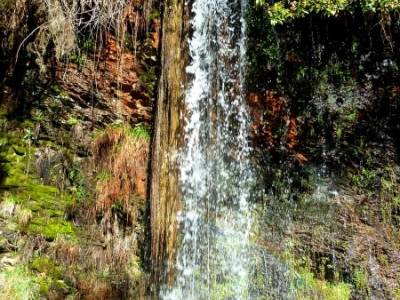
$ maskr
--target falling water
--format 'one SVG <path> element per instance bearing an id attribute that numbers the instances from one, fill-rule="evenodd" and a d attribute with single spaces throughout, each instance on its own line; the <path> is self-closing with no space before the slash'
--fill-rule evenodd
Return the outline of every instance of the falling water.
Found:
<path id="1" fill-rule="evenodd" d="M 189 44 L 191 62 L 187 69 L 190 80 L 185 99 L 187 113 L 185 123 L 185 145 L 182 150 L 180 160 L 180 175 L 183 203 L 183 207 L 178 216 L 181 226 L 182 235 L 177 258 L 177 279 L 174 287 L 162 292 L 163 299 L 249 299 L 249 262 L 251 211 L 250 201 L 252 188 L 253 174 L 250 162 L 249 131 L 249 114 L 244 95 L 245 91 L 244 77 L 245 69 L 246 27 L 244 17 L 247 0 L 195 0 L 192 7 L 193 17 L 192 21 L 193 35 Z"/>

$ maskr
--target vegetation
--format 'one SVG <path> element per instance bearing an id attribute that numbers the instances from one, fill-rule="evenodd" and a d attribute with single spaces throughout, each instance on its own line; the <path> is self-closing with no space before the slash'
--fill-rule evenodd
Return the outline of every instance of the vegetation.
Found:
<path id="1" fill-rule="evenodd" d="M 394 86 L 398 86 L 400 57 L 394 45 L 399 45 L 397 16 L 399 11 L 399 1 L 258 1 L 258 6 L 251 7 L 248 18 L 249 30 L 249 88 L 257 101 L 251 109 L 262 114 L 256 132 L 258 156 L 264 161 L 264 186 L 267 191 L 264 197 L 265 216 L 262 221 L 267 249 L 286 249 L 285 239 L 296 237 L 300 241 L 294 247 L 293 255 L 298 259 L 309 257 L 310 263 L 297 266 L 297 273 L 309 273 L 308 281 L 313 288 L 300 290 L 300 298 L 323 299 L 321 290 L 334 290 L 345 299 L 394 298 L 400 279 L 391 280 L 393 266 L 397 265 L 391 253 L 398 251 L 398 220 L 399 170 L 397 161 L 400 146 L 397 134 L 399 94 Z M 369 252 L 367 241 L 377 246 L 375 253 Z M 373 268 L 371 260 L 379 270 L 379 275 Z M 383 235 L 378 228 L 385 228 Z M 376 282 L 383 285 L 377 289 Z"/>
<path id="2" fill-rule="evenodd" d="M 148 155 L 148 145 L 149 134 L 145 126 L 140 124 L 132 128 L 125 126 L 111 126 L 97 136 L 92 145 L 93 159 L 98 176 L 97 197 L 98 198 L 96 206 L 98 211 L 105 211 L 117 204 L 121 204 L 127 209 L 133 208 L 135 210 L 134 215 L 138 214 L 137 208 L 135 208 L 135 199 L 131 199 L 136 193 L 143 197 L 145 192 L 145 186 L 143 181 L 146 175 L 146 163 Z"/>
<path id="3" fill-rule="evenodd" d="M 115 275 L 109 266 L 121 263 L 123 267 L 118 269 L 118 276 L 129 278 L 133 284 L 140 285 L 142 278 L 142 268 L 137 250 L 137 235 L 141 234 L 141 218 L 144 208 L 145 181 L 149 133 L 146 126 L 142 124 L 132 127 L 125 125 L 113 125 L 97 135 L 93 143 L 94 158 L 92 166 L 97 175 L 93 179 L 97 184 L 97 191 L 89 189 L 87 185 L 88 177 L 78 165 L 70 164 L 67 169 L 58 169 L 64 162 L 54 160 L 55 164 L 48 163 L 46 153 L 50 153 L 54 159 L 60 153 L 71 151 L 70 146 L 56 144 L 38 140 L 34 132 L 35 125 L 30 122 L 21 123 L 1 117 L 2 139 L 1 155 L 4 159 L 0 167 L 6 172 L 0 195 L 0 226 L 3 219 L 7 220 L 7 232 L 17 232 L 23 236 L 18 247 L 29 247 L 30 243 L 39 243 L 39 247 L 47 248 L 44 252 L 29 251 L 25 257 L 16 256 L 16 263 L 9 269 L 1 269 L 0 274 L 0 284 L 3 295 L 7 295 L 7 299 L 36 299 L 53 295 L 74 295 L 77 289 L 82 293 L 95 293 L 101 298 L 108 294 L 112 294 L 111 279 Z M 121 225 L 123 237 L 119 237 L 114 226 L 113 230 L 114 240 L 112 245 L 104 244 L 112 254 L 102 254 L 101 264 L 92 261 L 80 254 L 98 251 L 96 246 L 91 246 L 87 235 L 95 234 L 99 226 L 104 226 L 106 235 L 110 224 L 115 224 L 114 219 Z M 89 211 L 95 211 L 95 218 L 78 222 L 81 214 L 86 218 Z M 91 280 L 83 285 L 89 273 L 93 273 Z M 69 126 L 76 125 L 76 121 L 67 122 Z M 78 211 L 83 208 L 88 209 L 88 213 Z M 15 242 L 4 240 L 5 245 Z M 99 224 L 91 229 L 92 222 Z M 97 195 L 97 202 L 90 201 Z M 80 223 L 80 228 L 76 227 L 76 222 Z M 131 229 L 131 237 L 126 237 Z M 55 177 L 45 175 L 52 173 Z M 107 276 L 98 277 L 100 273 Z M 82 239 L 85 244 L 80 246 Z"/>
<path id="4" fill-rule="evenodd" d="M 25 135 L 26 139 L 21 139 L 22 132 L 14 135 L 8 135 L 7 138 L 6 150 L 3 154 L 7 162 L 2 167 L 6 169 L 8 175 L 3 185 L 3 189 L 7 190 L 3 194 L 3 201 L 9 205 L 12 204 L 19 207 L 18 213 L 16 219 L 21 231 L 42 234 L 46 239 L 53 240 L 60 234 L 64 234 L 74 236 L 74 231 L 73 226 L 69 221 L 65 219 L 65 212 L 67 207 L 73 205 L 74 199 L 72 195 L 63 192 L 56 188 L 56 187 L 42 184 L 39 179 L 32 176 L 33 169 L 32 158 L 35 148 L 31 144 L 30 136 Z"/>
<path id="5" fill-rule="evenodd" d="M 149 247 L 147 221 L 147 171 L 151 138 L 150 122 L 153 116 L 143 114 L 138 107 L 144 103 L 150 113 L 159 75 L 157 50 L 146 32 L 151 21 L 156 28 L 161 13 L 152 7 L 152 1 L 66 0 L 0 0 L 0 100 L 7 113 L 0 116 L 0 256 L 11 260 L 9 267 L 0 266 L 0 299 L 26 299 L 84 297 L 125 299 L 127 295 L 114 293 L 141 288 L 148 263 L 144 258 Z M 293 287 L 297 299 L 400 299 L 399 277 L 391 271 L 398 268 L 400 209 L 400 174 L 398 159 L 400 150 L 399 109 L 400 88 L 399 23 L 400 2 L 396 0 L 322 0 L 276 1 L 256 0 L 249 10 L 248 90 L 258 102 L 251 109 L 261 120 L 254 122 L 255 159 L 261 161 L 260 205 L 268 212 L 256 237 L 261 245 L 279 259 L 283 269 L 290 271 L 288 289 Z M 131 76 L 133 82 L 120 82 L 119 57 L 125 50 L 138 72 Z M 290 257 L 282 257 L 282 245 L 289 238 L 299 239 Z M 229 298 L 230 283 L 221 283 L 214 299 Z M 110 83 L 97 70 L 101 65 L 119 75 Z M 64 79 L 67 71 L 80 73 L 75 82 Z M 122 92 L 131 96 L 130 102 L 114 101 Z M 256 284 L 264 285 L 266 275 L 261 272 Z M 373 274 L 371 264 L 380 271 Z M 112 94 L 98 93 L 102 89 Z"/>
<path id="6" fill-rule="evenodd" d="M 331 283 L 324 280 L 317 279 L 313 273 L 309 269 L 305 268 L 301 268 L 298 274 L 297 283 L 297 290 L 296 295 L 297 299 L 311 300 L 314 299 L 339 300 L 347 300 L 351 299 L 351 285 L 347 283 L 341 282 L 335 283 Z"/>
<path id="7" fill-rule="evenodd" d="M 266 4 L 267 1 L 263 0 L 256 0 L 256 5 L 265 5 L 270 21 L 273 25 L 280 24 L 298 18 L 300 18 L 312 13 L 319 13 L 328 16 L 335 16 L 342 12 L 352 12 L 355 7 L 360 6 L 364 12 L 377 12 L 386 13 L 400 10 L 400 3 L 396 0 L 383 1 L 379 0 L 363 0 L 359 1 L 349 0 L 333 0 L 311 1 L 288 1 L 284 0 L 278 1 L 274 1 L 273 4 Z"/>
<path id="8" fill-rule="evenodd" d="M 33 300 L 40 299 L 40 285 L 38 281 L 38 277 L 36 277 L 24 266 L 20 266 L 18 267 L 5 269 L 0 272 L 0 297 L 3 299 Z"/>

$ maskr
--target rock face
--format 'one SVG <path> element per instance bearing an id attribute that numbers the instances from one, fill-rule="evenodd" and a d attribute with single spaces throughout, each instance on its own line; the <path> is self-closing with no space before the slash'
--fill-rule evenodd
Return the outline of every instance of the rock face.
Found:
<path id="1" fill-rule="evenodd" d="M 43 1 L 16 1 L 0 2 L 0 33 L 2 37 L 0 45 L 0 299 L 38 298 L 65 299 L 72 296 L 81 299 L 140 299 L 146 291 L 144 277 L 147 266 L 143 263 L 149 243 L 146 231 L 148 196 L 147 182 L 151 127 L 157 82 L 160 20 L 157 9 L 148 8 L 147 21 L 143 17 L 143 1 L 129 1 L 125 40 L 121 41 L 112 30 L 103 33 L 98 41 L 88 33 L 79 35 L 79 47 L 56 61 L 50 41 L 48 50 L 42 58 L 46 72 L 42 74 L 36 64 L 37 53 L 31 50 L 36 37 L 35 31 L 19 50 L 19 63 L 15 64 L 16 51 L 24 38 L 44 20 L 35 4 Z M 29 288 L 23 291 L 29 296 L 16 296 L 12 285 L 30 281 Z M 3 17 L 11 17 L 12 27 L 3 21 Z M 146 21 L 150 26 L 146 32 Z"/>
<path id="2" fill-rule="evenodd" d="M 166 278 L 171 278 L 174 269 L 177 241 L 177 227 L 176 214 L 179 209 L 179 194 L 177 178 L 177 169 L 176 162 L 180 139 L 181 112 L 182 106 L 184 76 L 186 38 L 184 1 L 166 1 L 163 19 L 162 30 L 161 71 L 154 131 L 151 167 L 151 185 L 150 189 L 151 215 L 151 246 L 151 256 L 154 274 L 158 281 L 165 280 L 159 275 L 166 271 Z"/>
<path id="3" fill-rule="evenodd" d="M 259 172 L 265 176 L 260 190 L 265 189 L 266 207 L 263 220 L 265 246 L 278 257 L 280 252 L 290 249 L 302 268 L 309 268 L 316 278 L 334 284 L 342 282 L 352 287 L 348 299 L 399 299 L 399 246 L 397 242 L 399 234 L 399 166 L 398 161 L 400 146 L 398 139 L 399 97 L 398 87 L 400 58 L 399 45 L 399 24 L 392 22 L 397 14 L 386 13 L 381 15 L 363 11 L 355 5 L 352 13 L 346 11 L 331 17 L 313 13 L 273 26 L 262 9 L 255 8 L 251 13 L 249 48 L 250 73 L 249 80 L 249 102 L 252 109 L 254 141 L 263 168 Z M 316 287 L 308 295 L 313 299 L 323 297 Z"/>
<path id="4" fill-rule="evenodd" d="M 64 299 L 71 295 L 78 295 L 83 299 L 137 299 L 141 297 L 131 291 L 146 290 L 146 283 L 170 283 L 174 280 L 175 256 L 179 242 L 177 216 L 181 204 L 176 163 L 182 137 L 182 122 L 187 40 L 190 36 L 188 20 L 190 1 L 177 0 L 155 1 L 131 0 L 124 25 L 130 39 L 122 42 L 111 32 L 102 33 L 101 50 L 90 47 L 92 41 L 89 36 L 80 37 L 87 50 L 70 53 L 57 62 L 50 42 L 41 60 L 48 72 L 40 73 L 32 46 L 38 34 L 37 28 L 44 20 L 43 1 L 0 0 L 0 298 L 13 299 L 9 294 L 5 296 L 4 280 L 32 282 L 35 291 L 48 290 L 50 294 L 39 296 L 52 299 Z M 344 284 L 353 299 L 400 299 L 400 230 L 400 125 L 400 67 L 398 14 L 363 14 L 356 6 L 351 13 L 328 17 L 312 13 L 294 18 L 272 28 L 265 10 L 251 7 L 249 25 L 249 101 L 253 118 L 253 136 L 262 179 L 259 189 L 263 208 L 258 241 L 277 262 L 289 263 L 294 260 L 300 269 L 309 271 L 306 278 L 315 280 L 311 290 L 303 291 L 303 299 L 324 299 L 324 290 Z M 148 169 L 150 126 L 154 122 L 150 175 Z M 163 5 L 162 24 L 157 9 L 152 9 L 152 5 Z M 152 280 L 144 277 L 145 271 L 153 272 Z M 22 278 L 6 277 L 15 273 Z"/>
<path id="5" fill-rule="evenodd" d="M 93 121 L 94 125 L 106 124 L 115 119 L 126 120 L 133 123 L 144 122 L 150 122 L 152 118 L 151 116 L 153 103 L 149 89 L 140 77 L 147 71 L 142 61 L 131 52 L 123 51 L 113 36 L 109 36 L 106 42 L 105 48 L 99 54 L 90 54 L 82 58 L 84 61 L 82 66 L 75 63 L 61 64 L 57 65 L 56 79 L 59 85 L 68 92 L 69 96 L 74 100 L 75 105 L 78 105 L 81 112 L 86 112 L 87 116 Z M 154 65 L 157 58 L 153 55 Z"/>

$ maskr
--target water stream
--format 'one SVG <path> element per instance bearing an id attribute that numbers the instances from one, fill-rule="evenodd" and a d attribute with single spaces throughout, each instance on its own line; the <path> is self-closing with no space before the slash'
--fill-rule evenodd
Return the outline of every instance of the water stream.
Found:
<path id="1" fill-rule="evenodd" d="M 185 145 L 182 150 L 180 160 L 180 180 L 182 189 L 183 207 L 178 216 L 180 222 L 182 235 L 177 258 L 177 277 L 175 286 L 162 291 L 163 299 L 249 299 L 250 255 L 251 197 L 254 174 L 250 161 L 249 131 L 250 123 L 248 109 L 244 96 L 245 92 L 246 23 L 244 17 L 247 4 L 245 0 L 195 0 L 192 7 L 193 17 L 192 21 L 193 35 L 189 43 L 191 62 L 187 69 L 190 80 L 186 93 L 185 102 L 187 113 L 185 123 Z"/>

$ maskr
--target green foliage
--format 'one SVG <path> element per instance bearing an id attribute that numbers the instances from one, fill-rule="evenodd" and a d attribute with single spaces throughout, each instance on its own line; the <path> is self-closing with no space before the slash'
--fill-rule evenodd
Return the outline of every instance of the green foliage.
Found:
<path id="1" fill-rule="evenodd" d="M 139 257 L 134 255 L 132 255 L 132 256 L 129 260 L 128 265 L 127 263 L 125 272 L 126 271 L 133 283 L 134 282 L 140 282 L 142 279 L 144 274 L 140 262 L 141 262 Z"/>
<path id="2" fill-rule="evenodd" d="M 272 25 L 280 24 L 298 18 L 303 17 L 311 13 L 319 13 L 328 16 L 335 16 L 344 11 L 352 12 L 354 7 L 354 2 L 351 0 L 330 0 L 308 1 L 307 0 L 301 1 L 276 1 L 272 4 L 266 4 L 266 0 L 256 0 L 256 5 L 265 5 Z M 379 11 L 387 12 L 400 9 L 400 2 L 396 0 L 362 0 L 360 3 L 363 10 L 372 12 Z"/>
<path id="3" fill-rule="evenodd" d="M 300 283 L 297 289 L 297 299 L 302 300 L 322 299 L 329 300 L 347 300 L 351 299 L 351 285 L 347 283 L 341 282 L 335 283 L 331 283 L 324 280 L 316 279 L 312 272 L 306 268 L 301 268 L 298 273 L 299 277 L 298 282 Z"/>
<path id="4" fill-rule="evenodd" d="M 325 0 L 321 1 L 303 1 L 299 2 L 293 1 L 289 2 L 289 6 L 285 6 L 282 2 L 277 2 L 268 8 L 268 12 L 272 24 L 279 24 L 283 23 L 288 20 L 295 18 L 304 16 L 311 12 L 323 13 L 327 15 L 336 15 L 340 11 L 344 9 L 348 6 L 351 1 L 349 0 Z"/>
<path id="5" fill-rule="evenodd" d="M 33 173 L 32 158 L 36 149 L 31 145 L 31 141 L 33 133 L 31 127 L 26 127 L 24 132 L 9 132 L 6 141 L 2 154 L 7 162 L 2 165 L 7 171 L 7 176 L 3 184 L 4 192 L 2 196 L 5 200 L 13 202 L 21 208 L 15 217 L 15 221 L 21 231 L 27 233 L 40 234 L 49 240 L 53 240 L 59 235 L 66 235 L 73 239 L 75 238 L 75 230 L 73 224 L 65 219 L 65 214 L 66 208 L 75 202 L 75 197 L 52 186 L 43 184 Z"/>
<path id="6" fill-rule="evenodd" d="M 57 264 L 50 258 L 46 256 L 38 256 L 33 258 L 28 267 L 37 275 L 36 280 L 40 286 L 40 291 L 43 296 L 48 296 L 50 291 L 54 292 L 58 294 L 70 294 L 74 292 L 73 289 L 64 282 L 64 277 L 65 269 Z"/>
<path id="7" fill-rule="evenodd" d="M 82 71 L 84 67 L 86 64 L 86 59 L 85 55 L 84 55 L 79 51 L 73 51 L 69 56 L 67 60 L 68 61 L 77 65 L 78 71 Z"/>
<path id="8" fill-rule="evenodd" d="M 37 257 L 28 265 L 22 264 L 2 270 L 0 273 L 0 299 L 27 300 L 32 300 L 47 299 L 50 291 L 59 292 L 64 295 L 73 293 L 73 290 L 62 280 L 62 269 L 55 264 L 52 260 L 47 257 Z"/>
<path id="9" fill-rule="evenodd" d="M 112 175 L 111 171 L 107 170 L 102 170 L 97 174 L 96 179 L 98 181 L 104 181 L 109 180 L 112 176 Z"/>
<path id="10" fill-rule="evenodd" d="M 139 77 L 140 80 L 146 88 L 150 96 L 152 96 L 154 93 L 156 86 L 157 82 L 157 78 L 156 69 L 154 66 L 148 66 L 146 71 L 142 73 Z"/>
<path id="11" fill-rule="evenodd" d="M 32 261 L 30 265 L 30 268 L 35 271 L 44 274 L 53 278 L 61 278 L 62 271 L 60 267 L 55 264 L 49 257 L 37 257 L 32 260 Z"/>
<path id="12" fill-rule="evenodd" d="M 351 174 L 350 173 L 349 178 L 354 187 L 357 187 L 360 193 L 365 192 L 369 190 L 375 190 L 375 189 L 379 183 L 379 174 L 375 171 L 377 170 L 366 168 L 367 167 L 362 167 L 361 169 L 356 172 L 358 173 Z"/>
<path id="13" fill-rule="evenodd" d="M 93 138 L 96 138 L 103 134 L 110 128 L 118 128 L 123 130 L 124 134 L 126 134 L 128 137 L 141 139 L 149 141 L 151 137 L 151 132 L 149 127 L 150 126 L 144 123 L 139 123 L 132 125 L 125 123 L 121 121 L 118 121 L 102 129 L 99 129 L 94 132 Z"/>
<path id="14" fill-rule="evenodd" d="M 78 42 L 79 44 L 80 49 L 81 49 L 87 53 L 91 53 L 95 51 L 96 47 L 96 45 L 95 41 L 92 37 L 88 36 L 90 37 L 85 36 L 81 36 Z"/>
<path id="15" fill-rule="evenodd" d="M 317 278 L 311 268 L 311 259 L 305 256 L 300 259 L 296 259 L 288 250 L 284 255 L 286 259 L 292 267 L 292 272 L 294 273 L 293 280 L 293 284 L 295 291 L 296 299 L 303 300 L 321 299 L 330 300 L 347 300 L 351 298 L 351 284 L 341 281 L 339 281 L 337 277 L 334 282 L 329 282 L 329 281 Z M 294 247 L 294 244 L 290 246 Z"/>
<path id="16" fill-rule="evenodd" d="M 76 125 L 80 123 L 80 120 L 72 116 L 67 120 L 67 124 L 71 126 L 72 126 Z"/>
<path id="17" fill-rule="evenodd" d="M 68 177 L 71 182 L 73 186 L 72 185 L 71 191 L 75 198 L 78 203 L 84 201 L 88 198 L 89 194 L 86 186 L 86 182 L 85 177 L 82 171 L 76 166 L 72 166 L 68 171 Z"/>
<path id="18" fill-rule="evenodd" d="M 50 86 L 49 91 L 54 94 L 57 95 L 61 94 L 63 91 L 62 87 L 58 86 L 60 85 L 54 84 Z"/>
<path id="19" fill-rule="evenodd" d="M 5 269 L 0 272 L 0 298 L 3 299 L 28 300 L 33 300 L 40 299 L 40 285 L 34 275 L 30 272 L 26 266 L 19 266 Z"/>
<path id="20" fill-rule="evenodd" d="M 354 271 L 352 276 L 352 280 L 355 290 L 359 293 L 365 293 L 369 294 L 369 287 L 368 278 L 368 274 L 365 269 L 361 268 L 359 268 Z"/>
<path id="21" fill-rule="evenodd" d="M 133 128 L 132 127 L 129 131 L 130 136 L 137 138 L 141 138 L 147 140 L 149 140 L 151 136 L 150 131 L 147 125 L 146 125 L 142 123 L 138 123 L 140 124 L 136 124 Z"/>
<path id="22" fill-rule="evenodd" d="M 154 9 L 150 12 L 149 17 L 149 21 L 153 21 L 154 20 L 160 19 L 161 15 L 159 10 L 155 9 Z"/>

